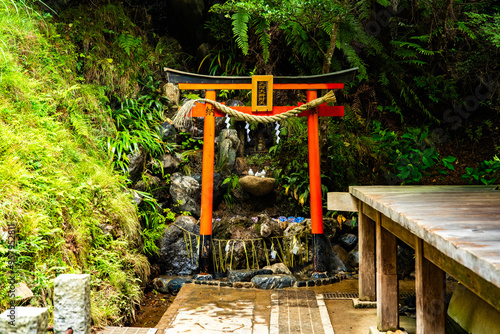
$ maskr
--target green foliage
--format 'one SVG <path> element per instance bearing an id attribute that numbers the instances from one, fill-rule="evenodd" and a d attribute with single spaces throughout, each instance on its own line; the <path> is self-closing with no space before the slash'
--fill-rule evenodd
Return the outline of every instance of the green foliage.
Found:
<path id="1" fill-rule="evenodd" d="M 249 31 L 256 35 L 262 52 L 264 63 L 268 61 L 270 54 L 270 47 L 272 40 L 270 34 L 276 28 L 284 32 L 287 43 L 294 49 L 294 53 L 300 57 L 291 57 L 291 61 L 305 70 L 315 73 L 331 71 L 332 58 L 335 48 L 342 49 L 352 67 L 360 67 L 360 79 L 366 78 L 366 71 L 363 61 L 359 58 L 350 44 L 354 39 L 370 47 L 379 48 L 377 42 L 366 34 L 365 29 L 355 17 L 354 13 L 360 12 L 360 16 L 369 16 L 370 8 L 368 1 L 360 1 L 353 3 L 330 0 L 323 0 L 303 1 L 291 0 L 276 2 L 265 0 L 257 1 L 227 1 L 222 5 L 216 4 L 210 10 L 217 13 L 232 13 L 233 32 L 237 43 L 245 56 L 249 53 L 250 45 Z M 383 4 L 388 1 L 378 1 Z"/>
<path id="2" fill-rule="evenodd" d="M 466 172 L 462 177 L 464 179 L 468 179 L 470 184 L 474 182 L 481 184 L 489 185 L 497 183 L 500 177 L 500 159 L 498 156 L 494 156 L 494 158 L 490 160 L 486 160 L 480 163 L 477 168 L 467 167 Z"/>
<path id="3" fill-rule="evenodd" d="M 226 191 L 224 195 L 223 196 L 225 202 L 229 209 L 232 209 L 236 201 L 236 200 L 232 194 L 235 190 L 240 188 L 239 180 L 239 176 L 234 174 L 230 174 L 230 175 L 226 177 L 222 183 L 222 186 L 226 186 Z"/>
<path id="4" fill-rule="evenodd" d="M 400 136 L 394 132 L 382 128 L 380 122 L 374 121 L 373 138 L 379 143 L 379 153 L 386 161 L 384 167 L 387 180 L 391 183 L 409 184 L 420 181 L 424 173 L 429 171 L 440 162 L 438 153 L 432 145 L 428 136 L 428 130 L 425 128 L 408 128 L 406 133 Z M 457 158 L 449 156 L 440 160 L 447 169 L 454 170 L 454 166 L 452 164 Z M 446 170 L 440 170 L 440 172 L 446 174 Z"/>
<path id="5" fill-rule="evenodd" d="M 140 228 L 136 210 L 125 187 L 125 180 L 110 169 L 103 151 L 103 139 L 111 133 L 113 125 L 105 110 L 106 99 L 102 90 L 82 83 L 77 74 L 77 57 L 72 53 L 74 46 L 59 35 L 53 25 L 21 2 L 13 1 L 2 2 L 0 10 L 0 117 L 0 228 L 5 229 L 8 223 L 15 224 L 18 242 L 14 252 L 16 256 L 15 274 L 18 280 L 26 282 L 35 295 L 29 304 L 51 308 L 52 280 L 61 273 L 89 273 L 92 277 L 92 316 L 95 325 L 119 324 L 132 317 L 142 295 L 140 281 L 149 276 L 149 265 L 145 256 L 138 252 Z M 0 282 L 9 277 L 6 265 L 7 246 L 2 238 L 0 242 Z M 4 284 L 0 290 L 0 311 L 6 310 L 9 300 Z"/>
<path id="6" fill-rule="evenodd" d="M 242 9 L 232 15 L 233 32 L 236 38 L 236 42 L 242 51 L 244 55 L 247 55 L 249 50 L 248 37 L 248 24 L 250 17 L 249 13 Z"/>
<path id="7" fill-rule="evenodd" d="M 175 221 L 175 214 L 169 209 L 163 210 L 163 213 L 156 200 L 151 193 L 145 192 L 138 192 L 142 198 L 143 202 L 140 209 L 139 214 L 144 226 L 141 231 L 141 235 L 143 240 L 143 252 L 150 256 L 158 255 L 159 249 L 156 242 L 164 235 L 167 224 L 167 220 L 171 222 Z"/>
<path id="8" fill-rule="evenodd" d="M 141 77 L 146 77 L 156 72 L 163 67 L 175 67 L 178 59 L 181 55 L 180 48 L 177 43 L 167 38 L 161 38 L 154 34 L 148 34 L 131 20 L 137 14 L 122 5 L 111 3 L 103 3 L 90 10 L 83 4 L 72 7 L 59 14 L 58 32 L 62 36 L 68 36 L 74 46 L 76 54 L 78 54 L 77 73 L 80 79 L 104 87 L 107 96 L 132 97 L 142 88 L 136 80 Z M 148 40 L 155 42 L 157 47 L 150 46 Z"/>
<path id="9" fill-rule="evenodd" d="M 191 134 L 186 132 L 180 132 L 178 135 L 179 140 L 181 149 L 185 151 L 188 150 L 199 150 L 203 148 L 203 140 L 193 138 Z"/>
<path id="10" fill-rule="evenodd" d="M 204 64 L 209 61 L 208 69 L 206 72 L 210 75 L 232 76 L 245 74 L 245 67 L 241 59 L 241 52 L 232 37 L 233 31 L 229 22 L 219 20 L 216 16 L 212 16 L 205 25 L 205 29 L 209 31 L 210 37 L 214 39 L 216 45 L 210 49 L 205 57 L 203 58 L 198 67 L 198 72 L 205 68 Z"/>
<path id="11" fill-rule="evenodd" d="M 152 156 L 157 156 L 165 152 L 166 148 L 166 144 L 161 140 L 159 126 L 163 121 L 163 113 L 165 97 L 159 93 L 158 82 L 153 84 L 151 76 L 145 80 L 142 95 L 135 99 L 131 98 L 125 98 L 121 104 L 120 108 L 116 110 L 111 110 L 110 115 L 115 122 L 116 126 L 116 131 L 114 136 L 108 137 L 107 142 L 108 151 L 110 158 L 118 168 L 127 174 L 129 160 L 128 155 L 133 154 L 137 154 L 141 149 Z"/>
<path id="12" fill-rule="evenodd" d="M 467 12 L 463 13 L 468 17 L 468 20 L 464 22 L 459 22 L 459 28 L 466 33 L 473 39 L 476 39 L 480 36 L 489 42 L 497 48 L 500 48 L 500 13 L 494 13 L 491 15 L 483 13 L 471 12 Z"/>

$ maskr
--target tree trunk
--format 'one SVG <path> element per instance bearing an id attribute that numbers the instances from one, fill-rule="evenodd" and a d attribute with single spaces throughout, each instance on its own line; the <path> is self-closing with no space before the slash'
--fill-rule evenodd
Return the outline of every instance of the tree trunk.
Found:
<path id="1" fill-rule="evenodd" d="M 329 46 L 323 60 L 322 73 L 324 74 L 329 73 L 334 52 L 335 49 L 339 25 L 337 21 L 336 20 L 333 24 L 330 37 L 330 41 Z"/>

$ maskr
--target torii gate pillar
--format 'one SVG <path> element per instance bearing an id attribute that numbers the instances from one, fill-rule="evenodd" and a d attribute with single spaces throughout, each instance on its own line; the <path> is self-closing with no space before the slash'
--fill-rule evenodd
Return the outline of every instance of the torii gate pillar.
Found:
<path id="1" fill-rule="evenodd" d="M 204 121 L 203 163 L 202 166 L 202 188 L 200 226 L 200 236 L 199 267 L 200 277 L 210 278 L 209 273 L 213 272 L 211 264 L 212 224 L 213 202 L 213 186 L 214 164 L 215 118 L 214 107 L 210 104 L 206 104 L 206 111 Z M 207 99 L 216 100 L 216 90 L 207 90 L 205 95 Z"/>
<path id="2" fill-rule="evenodd" d="M 310 193 L 311 223 L 313 250 L 313 263 L 315 275 L 319 277 L 322 273 L 326 271 L 324 248 L 323 219 L 322 208 L 321 185 L 320 159 L 319 142 L 319 115 L 317 110 L 311 110 L 308 116 L 308 139 L 309 161 Z M 307 101 L 309 102 L 317 98 L 317 90 L 307 90 Z"/>

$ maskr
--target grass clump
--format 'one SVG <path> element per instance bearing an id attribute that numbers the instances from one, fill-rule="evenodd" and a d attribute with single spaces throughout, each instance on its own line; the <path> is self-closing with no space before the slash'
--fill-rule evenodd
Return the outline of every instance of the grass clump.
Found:
<path id="1" fill-rule="evenodd" d="M 0 8 L 0 230 L 7 231 L 8 225 L 16 224 L 17 242 L 15 249 L 9 249 L 5 238 L 0 239 L 0 311 L 6 310 L 10 301 L 7 281 L 14 274 L 18 282 L 26 282 L 36 296 L 29 303 L 34 306 L 47 306 L 52 309 L 53 278 L 62 273 L 89 273 L 92 278 L 92 313 L 94 324 L 98 326 L 121 323 L 134 316 L 134 310 L 142 295 L 141 283 L 149 274 L 149 265 L 145 256 L 138 251 L 140 243 L 140 227 L 136 209 L 125 186 L 124 178 L 114 172 L 104 149 L 105 139 L 115 130 L 105 106 L 106 100 L 104 90 L 81 82 L 78 76 L 78 58 L 74 54 L 74 45 L 57 34 L 52 25 L 44 20 L 39 14 L 19 1 L 2 1 Z M 14 273 L 8 266 L 8 256 L 15 254 Z"/>

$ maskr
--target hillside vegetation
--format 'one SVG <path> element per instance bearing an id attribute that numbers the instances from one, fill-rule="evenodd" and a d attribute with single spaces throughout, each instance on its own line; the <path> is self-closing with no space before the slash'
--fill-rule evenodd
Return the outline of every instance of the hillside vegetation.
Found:
<path id="1" fill-rule="evenodd" d="M 87 273 L 92 275 L 92 313 L 94 324 L 120 323 L 131 317 L 142 295 L 141 285 L 149 274 L 149 263 L 142 253 L 137 209 L 125 184 L 126 179 L 115 171 L 106 152 L 106 139 L 116 131 L 107 107 L 109 100 L 106 94 L 106 87 L 88 84 L 78 75 L 80 63 L 73 43 L 59 33 L 48 17 L 44 18 L 36 11 L 18 1 L 3 1 L 0 9 L 0 226 L 5 232 L 8 225 L 15 224 L 17 233 L 14 274 L 18 282 L 26 282 L 36 295 L 30 305 L 51 307 L 51 299 L 53 278 L 62 273 Z M 9 273 L 7 258 L 8 250 L 4 237 L 0 243 L 0 309 L 4 310 L 8 305 L 8 280 L 14 273 Z"/>

